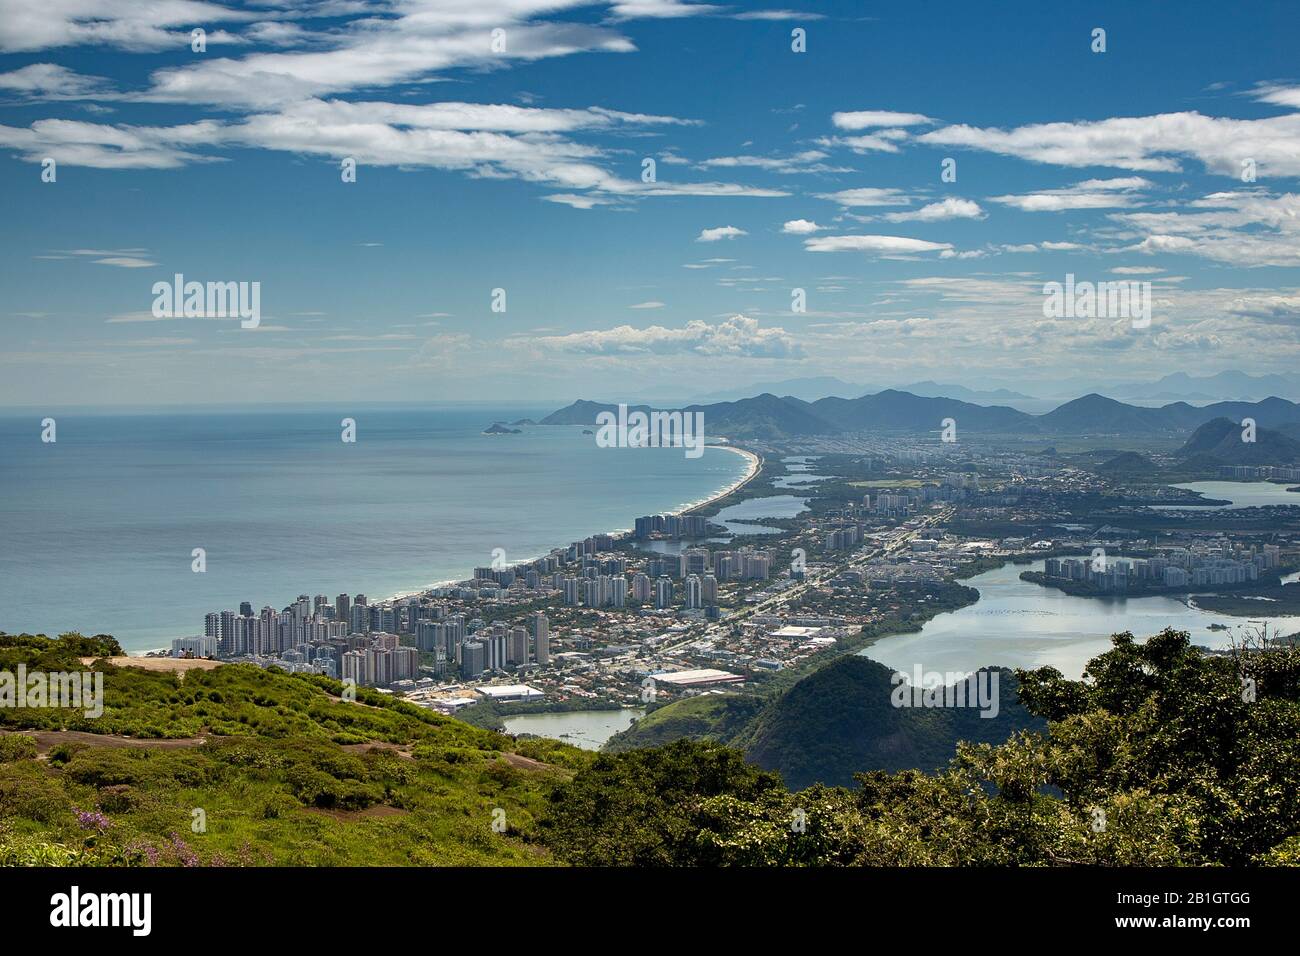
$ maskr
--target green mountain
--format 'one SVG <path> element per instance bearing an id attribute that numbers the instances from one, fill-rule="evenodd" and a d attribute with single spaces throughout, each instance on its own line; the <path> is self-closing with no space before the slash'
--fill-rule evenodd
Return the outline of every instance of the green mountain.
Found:
<path id="1" fill-rule="evenodd" d="M 973 682 L 982 679 L 979 675 L 998 673 L 998 704 L 996 717 L 984 718 L 975 706 L 951 707 L 895 706 L 901 693 L 911 688 L 894 684 L 892 669 L 859 655 L 848 655 L 812 673 L 772 701 L 729 742 L 744 751 L 747 758 L 763 768 L 778 771 L 788 786 L 798 790 L 815 783 L 850 786 L 855 773 L 864 771 L 939 770 L 954 757 L 957 741 L 1002 743 L 1015 732 L 1026 729 L 1046 729 L 1043 721 L 1032 718 L 1017 701 L 1017 683 L 1012 671 L 992 669 L 969 677 L 963 690 L 973 702 L 976 698 Z"/>
<path id="2" fill-rule="evenodd" d="M 924 397 L 897 390 L 887 390 L 853 399 L 825 398 L 811 404 L 811 410 L 819 417 L 844 430 L 876 429 L 939 432 L 943 420 L 950 417 L 957 422 L 959 439 L 962 430 L 979 431 L 1030 431 L 1034 429 L 1034 417 L 1009 407 L 978 405 L 945 397 Z"/>
<path id="3" fill-rule="evenodd" d="M 758 396 L 733 402 L 724 402 L 708 405 L 690 405 L 679 410 L 688 413 L 703 412 L 707 436 L 725 436 L 731 438 L 752 438 L 772 440 L 806 435 L 834 433 L 837 429 L 811 412 L 807 403 L 792 397 L 780 398 L 767 392 Z M 599 414 L 607 412 L 617 415 L 618 405 L 580 400 L 545 417 L 540 425 L 574 425 L 595 426 Z M 666 411 L 646 405 L 628 406 L 628 412 L 638 411 L 648 415 L 653 411 Z"/>
<path id="4" fill-rule="evenodd" d="M 743 751 L 747 759 L 765 769 L 779 771 L 787 785 L 796 790 L 816 782 L 849 786 L 855 773 L 871 770 L 938 770 L 954 757 L 957 740 L 1000 743 L 1017 730 L 1043 727 L 1016 702 L 1017 681 L 1011 672 L 999 669 L 999 716 L 983 719 L 973 707 L 937 708 L 894 706 L 893 672 L 884 665 L 861 656 L 847 655 L 813 672 L 776 697 L 768 699 L 751 694 L 712 694 L 682 699 L 655 710 L 606 743 L 607 753 L 666 745 L 680 739 L 726 743 Z"/>
<path id="5" fill-rule="evenodd" d="M 1217 418 L 1198 427 L 1178 452 L 1179 457 L 1214 461 L 1221 464 L 1246 465 L 1287 464 L 1300 461 L 1300 442 L 1280 431 L 1257 426 L 1253 442 L 1243 441 L 1243 428 L 1239 420 Z"/>
<path id="6" fill-rule="evenodd" d="M 661 746 L 680 739 L 730 742 L 762 709 L 766 699 L 752 694 L 705 694 L 674 701 L 651 712 L 606 742 L 604 751 L 617 752 L 640 748 Z"/>
<path id="7" fill-rule="evenodd" d="M 1095 393 L 1070 401 L 1043 415 L 1032 415 L 1010 407 L 981 405 L 948 397 L 931 397 L 890 389 L 854 398 L 825 397 L 810 403 L 798 398 L 767 393 L 735 401 L 685 406 L 684 412 L 703 412 L 707 434 L 741 438 L 775 439 L 856 431 L 938 432 L 944 419 L 956 420 L 959 438 L 964 432 L 1024 435 L 1182 435 L 1216 418 L 1253 418 L 1261 427 L 1276 428 L 1300 423 L 1300 404 L 1274 397 L 1258 402 L 1222 402 L 1198 408 L 1181 401 L 1155 408 L 1131 405 Z M 543 418 L 542 424 L 593 426 L 599 412 L 617 412 L 617 405 L 580 400 Z M 651 412 L 650 406 L 637 405 L 628 409 Z"/>
<path id="8" fill-rule="evenodd" d="M 1150 408 L 1131 405 L 1094 393 L 1066 403 L 1041 417 L 1040 424 L 1050 432 L 1072 434 L 1130 434 L 1181 430 L 1194 425 L 1195 409 L 1183 402 L 1161 408 Z"/>
<path id="9" fill-rule="evenodd" d="M 1161 469 L 1148 457 L 1136 452 L 1129 451 L 1120 453 L 1108 459 L 1096 467 L 1097 473 L 1105 476 L 1119 478 L 1147 478 L 1156 476 Z"/>
<path id="10" fill-rule="evenodd" d="M 1112 636 L 1112 648 L 1087 664 L 1088 681 L 1069 681 L 1052 668 L 1018 672 L 1019 694 L 1042 732 L 1021 734 L 996 745 L 963 746 L 957 759 L 939 774 L 862 772 L 853 789 L 815 785 L 792 793 L 775 774 L 752 766 L 735 750 L 712 742 L 681 740 L 665 747 L 601 755 L 551 792 L 549 813 L 540 824 L 542 839 L 559 859 L 581 865 L 756 866 L 1280 866 L 1300 863 L 1300 648 L 1280 644 L 1235 655 L 1205 654 L 1191 646 L 1188 633 L 1168 630 L 1140 642 L 1128 633 Z M 834 737 L 835 750 L 884 756 L 905 751 L 910 743 L 900 715 L 881 713 L 882 667 L 848 662 L 821 690 L 853 693 L 869 687 L 873 699 L 842 707 L 810 694 L 796 705 L 810 720 L 831 712 L 842 722 L 817 727 Z M 782 748 L 793 762 L 793 748 L 821 746 L 816 733 L 785 737 Z M 988 738 L 1009 729 L 999 717 L 983 733 Z M 1244 674 L 1250 674 L 1254 695 L 1241 693 Z M 876 735 L 892 727 L 889 747 Z"/>

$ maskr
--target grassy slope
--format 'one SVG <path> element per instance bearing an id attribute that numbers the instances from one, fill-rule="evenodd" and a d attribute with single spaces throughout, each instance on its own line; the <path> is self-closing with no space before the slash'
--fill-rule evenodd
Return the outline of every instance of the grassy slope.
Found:
<path id="1" fill-rule="evenodd" d="M 672 702 L 648 714 L 634 723 L 629 729 L 618 734 L 607 743 L 605 750 L 615 752 L 638 748 L 661 746 L 678 739 L 728 741 L 763 707 L 763 699 L 753 694 L 705 694 Z"/>
<path id="2" fill-rule="evenodd" d="M 107 707 L 99 720 L 63 708 L 9 709 L 0 712 L 0 862 L 333 864 L 340 865 L 416 864 L 437 865 L 550 863 L 550 856 L 531 842 L 535 820 L 552 788 L 591 758 L 577 748 L 544 740 L 521 742 L 363 691 L 359 702 L 343 702 L 338 683 L 240 664 L 184 675 L 104 666 Z M 0 669 L 76 670 L 80 665 L 54 640 L 0 636 Z M 204 811 L 206 832 L 195 832 L 196 809 Z"/>

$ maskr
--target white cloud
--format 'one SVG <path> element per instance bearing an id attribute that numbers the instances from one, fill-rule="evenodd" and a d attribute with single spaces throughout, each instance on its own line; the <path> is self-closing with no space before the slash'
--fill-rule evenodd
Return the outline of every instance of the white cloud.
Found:
<path id="1" fill-rule="evenodd" d="M 786 175 L 793 174 L 845 173 L 853 171 L 845 167 L 832 166 L 822 162 L 828 154 L 820 150 L 807 150 L 789 156 L 781 157 L 766 157 L 745 155 L 718 157 L 701 161 L 698 165 L 702 168 L 726 168 L 751 167 Z"/>
<path id="2" fill-rule="evenodd" d="M 1254 98 L 1262 102 L 1294 109 L 1300 109 L 1300 86 L 1287 86 L 1264 84 L 1255 89 Z"/>
<path id="3" fill-rule="evenodd" d="M 886 111 L 856 111 L 852 112 L 836 112 L 832 114 L 832 122 L 837 128 L 852 131 L 878 127 L 901 127 L 933 124 L 934 120 L 924 114 Z"/>
<path id="4" fill-rule="evenodd" d="M 1194 111 L 1136 117 L 1120 117 L 1094 121 L 1044 123 L 1006 129 L 954 125 L 925 133 L 916 139 L 921 143 L 963 147 L 1016 157 L 1035 162 L 1074 167 L 1109 166 L 1140 171 L 1179 172 L 1182 158 L 1193 158 L 1214 174 L 1240 176 L 1243 160 L 1252 159 L 1258 164 L 1259 175 L 1300 175 L 1300 114 L 1253 120 L 1208 117 Z"/>
<path id="5" fill-rule="evenodd" d="M 541 197 L 544 201 L 567 205 L 577 209 L 589 210 L 597 206 L 613 204 L 615 200 L 591 194 L 558 193 Z"/>
<path id="6" fill-rule="evenodd" d="M 880 235 L 844 235 L 805 239 L 804 244 L 806 249 L 813 252 L 827 252 L 858 251 L 883 255 L 902 255 L 928 252 L 953 250 L 951 244 L 933 242 L 911 238 Z"/>
<path id="7" fill-rule="evenodd" d="M 665 307 L 665 303 L 655 300 L 652 300 L 631 305 L 627 308 L 635 310 L 657 310 Z"/>
<path id="8" fill-rule="evenodd" d="M 778 21 L 785 20 L 800 20 L 815 21 L 825 19 L 824 14 L 784 9 L 750 11 L 733 14 L 732 18 L 736 20 Z"/>
<path id="9" fill-rule="evenodd" d="M 784 222 L 782 229 L 782 233 L 801 235 L 814 233 L 823 230 L 825 227 L 819 225 L 814 221 L 803 219 L 797 219 Z"/>
<path id="10" fill-rule="evenodd" d="M 36 98 L 50 99 L 77 98 L 103 91 L 107 81 L 100 77 L 83 75 L 59 65 L 50 63 L 36 63 L 11 72 L 0 74 L 0 89 L 11 90 Z"/>
<path id="11" fill-rule="evenodd" d="M 169 127 L 148 127 L 101 124 L 69 120 L 48 119 L 36 121 L 27 128 L 0 126 L 0 146 L 16 150 L 27 160 L 38 163 L 47 156 L 64 165 L 115 169 L 136 168 L 168 169 L 181 167 L 189 163 L 207 161 L 212 158 L 191 151 L 191 147 L 205 146 L 220 137 L 221 124 L 211 120 Z"/>
<path id="12" fill-rule="evenodd" d="M 844 190 L 827 194 L 818 194 L 818 198 L 826 199 L 847 207 L 907 205 L 910 200 L 904 192 L 895 188 L 864 187 Z"/>
<path id="13" fill-rule="evenodd" d="M 118 256 L 96 259 L 92 261 L 96 264 L 106 265 L 123 268 L 143 268 L 156 266 L 157 262 L 141 258 L 133 257 Z"/>
<path id="14" fill-rule="evenodd" d="M 1226 312 L 1270 322 L 1293 323 L 1300 319 L 1300 295 L 1263 295 L 1243 297 L 1232 300 L 1226 307 Z"/>
<path id="15" fill-rule="evenodd" d="M 1103 180 L 1091 179 L 1063 188 L 1043 190 L 1027 194 L 1007 195 L 990 197 L 991 201 L 1029 212 L 1051 212 L 1084 209 L 1125 208 L 1138 204 L 1139 198 L 1135 192 L 1155 185 L 1148 180 L 1140 177 L 1124 177 Z"/>
<path id="16" fill-rule="evenodd" d="M 198 0 L 38 0 L 0 0 L 0 53 L 28 52 L 58 47 L 93 45 L 111 46 L 135 52 L 147 52 L 188 47 L 190 27 L 205 26 L 211 40 L 217 34 L 212 25 L 266 18 L 266 13 L 235 9 Z"/>
<path id="17" fill-rule="evenodd" d="M 267 108 L 301 99 L 428 80 L 449 69 L 469 67 L 491 68 L 584 52 L 632 52 L 636 48 L 629 39 L 606 27 L 567 22 L 534 22 L 533 17 L 583 5 L 582 0 L 485 0 L 451 3 L 434 0 L 401 0 L 395 7 L 400 16 L 357 18 L 330 36 L 333 45 L 323 49 L 258 51 L 240 58 L 214 57 L 180 66 L 162 68 L 152 73 L 152 87 L 139 98 L 154 101 L 220 104 L 232 108 Z M 505 30 L 505 51 L 493 52 L 490 36 L 492 29 Z"/>
<path id="18" fill-rule="evenodd" d="M 1292 193 L 1274 195 L 1262 190 L 1214 193 L 1171 210 L 1160 212 L 1112 213 L 1110 219 L 1145 238 L 1118 251 L 1132 251 L 1146 254 L 1167 253 L 1189 254 L 1228 264 L 1247 267 L 1300 265 L 1300 195 Z"/>
<path id="19" fill-rule="evenodd" d="M 724 11 L 726 7 L 699 3 L 687 3 L 680 0 L 625 0 L 613 4 L 612 13 L 616 18 L 627 19 L 645 18 L 650 19 L 666 19 L 709 15 Z"/>
<path id="20" fill-rule="evenodd" d="M 715 324 L 693 319 L 685 327 L 672 329 L 659 326 L 641 328 L 625 325 L 611 329 L 578 332 L 559 336 L 517 337 L 505 340 L 510 347 L 553 352 L 608 356 L 648 354 L 778 358 L 796 356 L 801 351 L 794 339 L 782 327 L 761 328 L 757 319 L 736 315 Z"/>
<path id="21" fill-rule="evenodd" d="M 695 241 L 700 242 L 715 242 L 724 239 L 732 239 L 749 234 L 744 230 L 734 226 L 727 225 L 721 227 L 707 228 L 702 231 Z"/>
<path id="22" fill-rule="evenodd" d="M 928 222 L 967 218 L 983 218 L 984 212 L 976 202 L 960 198 L 950 197 L 937 202 L 928 204 L 916 210 L 887 214 L 881 217 L 890 222 L 917 221 Z"/>

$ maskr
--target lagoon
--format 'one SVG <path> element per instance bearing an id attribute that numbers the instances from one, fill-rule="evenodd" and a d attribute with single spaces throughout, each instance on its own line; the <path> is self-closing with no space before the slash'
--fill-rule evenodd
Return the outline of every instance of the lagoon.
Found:
<path id="1" fill-rule="evenodd" d="M 1163 510 L 1180 509 L 1190 507 L 1209 510 L 1234 510 L 1243 508 L 1279 505 L 1300 506 L 1300 492 L 1289 492 L 1287 487 L 1293 487 L 1297 483 L 1279 484 L 1268 482 L 1203 481 L 1177 484 L 1172 487 L 1198 492 L 1208 499 L 1229 500 L 1229 505 L 1159 505 L 1154 507 Z"/>
<path id="2" fill-rule="evenodd" d="M 516 735 L 525 733 L 562 740 L 583 749 L 597 750 L 613 735 L 629 728 L 634 720 L 644 715 L 644 708 L 625 708 L 617 710 L 557 712 L 526 714 L 504 718 L 506 733 Z"/>
<path id="3" fill-rule="evenodd" d="M 919 663 L 923 670 L 968 672 L 989 665 L 1029 668 L 1052 665 L 1069 678 L 1080 678 L 1087 661 L 1110 648 L 1109 635 L 1128 630 L 1141 640 L 1170 626 L 1190 632 L 1193 643 L 1221 650 L 1247 625 L 1247 619 L 1204 611 L 1167 596 L 1101 598 L 1076 596 L 1020 580 L 1019 575 L 1026 570 L 1043 571 L 1044 561 L 1021 565 L 1009 564 L 962 582 L 980 590 L 980 599 L 973 605 L 930 619 L 919 632 L 882 638 L 859 653 L 907 674 Z M 1284 635 L 1300 632 L 1300 616 L 1248 619 L 1266 623 Z M 1214 622 L 1230 626 L 1230 631 L 1208 631 Z"/>

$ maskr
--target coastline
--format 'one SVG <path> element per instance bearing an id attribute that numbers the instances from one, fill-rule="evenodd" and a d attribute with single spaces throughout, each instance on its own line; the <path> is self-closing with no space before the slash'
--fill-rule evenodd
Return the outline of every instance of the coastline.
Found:
<path id="1" fill-rule="evenodd" d="M 706 507 L 727 497 L 742 488 L 761 474 L 763 463 L 763 458 L 755 453 L 735 445 L 727 444 L 709 446 L 733 452 L 746 459 L 748 466 L 745 475 L 728 487 L 716 494 L 672 512 L 668 514 L 684 515 Z"/>
<path id="2" fill-rule="evenodd" d="M 738 454 L 747 461 L 747 468 L 742 476 L 705 498 L 679 505 L 661 513 L 677 515 L 687 514 L 715 503 L 732 494 L 756 478 L 762 471 L 763 459 L 754 452 L 729 444 L 718 443 L 707 446 Z M 467 578 L 461 577 L 434 582 L 416 589 L 405 590 L 387 595 L 383 600 L 390 601 L 422 595 L 436 588 L 453 586 L 466 582 Z M 170 653 L 170 646 L 126 652 L 130 657 L 144 657 L 151 654 Z M 632 530 L 628 527 L 604 532 L 613 535 L 626 534 Z M 536 559 L 539 555 L 532 558 L 521 558 L 511 564 L 523 564 Z"/>
<path id="3" fill-rule="evenodd" d="M 667 515 L 684 515 L 708 506 L 732 494 L 747 484 L 759 475 L 762 469 L 762 458 L 753 452 L 732 445 L 716 444 L 707 447 L 730 451 L 739 455 L 747 460 L 748 465 L 746 473 L 740 478 L 708 497 L 662 512 Z M 397 593 L 384 600 L 395 600 L 420 595 L 434 588 L 451 586 L 462 583 L 467 579 L 457 578 L 435 582 L 421 589 Z M 626 534 L 632 531 L 631 526 L 602 532 L 613 535 Z M 525 557 L 511 564 L 524 564 L 544 556 L 537 555 L 532 557 Z"/>

